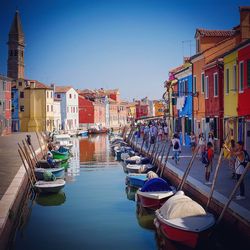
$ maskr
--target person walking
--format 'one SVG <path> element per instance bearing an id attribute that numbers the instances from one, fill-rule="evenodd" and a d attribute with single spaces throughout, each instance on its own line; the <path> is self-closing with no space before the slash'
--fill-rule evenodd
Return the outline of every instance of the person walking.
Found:
<path id="1" fill-rule="evenodd" d="M 168 141 L 168 140 L 169 129 L 166 123 L 163 128 L 164 132 L 164 136 L 166 141 Z"/>
<path id="2" fill-rule="evenodd" d="M 180 140 L 177 134 L 174 134 L 172 141 L 171 142 L 173 147 L 172 151 L 173 149 L 173 154 L 172 159 L 174 159 L 176 164 L 178 163 L 180 159 L 181 145 Z"/>
<path id="3" fill-rule="evenodd" d="M 201 157 L 202 153 L 203 151 L 204 153 L 205 148 L 205 140 L 204 135 L 205 134 L 201 133 L 200 132 L 198 140 L 198 144 L 200 148 L 199 149 L 199 154 Z"/>
<path id="4" fill-rule="evenodd" d="M 244 150 L 244 145 L 243 141 L 238 141 L 236 145 L 236 149 L 235 151 L 231 151 L 228 149 L 230 152 L 232 156 L 233 154 L 236 158 L 235 163 L 235 170 L 237 181 L 239 180 L 244 171 L 244 169 L 247 165 L 250 159 L 249 160 L 249 156 L 246 150 Z M 240 194 L 236 196 L 236 199 L 239 200 L 245 199 L 245 189 L 244 180 L 243 180 L 240 185 Z"/>
<path id="5" fill-rule="evenodd" d="M 146 147 L 147 149 L 149 145 L 149 127 L 146 125 L 144 129 L 144 139 Z"/>
<path id="6" fill-rule="evenodd" d="M 236 152 L 236 145 L 234 140 L 232 139 L 230 142 L 230 146 L 229 148 L 232 153 L 233 151 L 233 153 L 229 155 L 229 167 L 232 172 L 232 179 L 236 179 L 235 166 L 236 156 L 232 154 Z"/>
<path id="7" fill-rule="evenodd" d="M 190 147 L 191 145 L 192 155 L 194 153 L 196 146 L 196 136 L 193 131 L 192 133 L 191 131 L 190 138 Z"/>
<path id="8" fill-rule="evenodd" d="M 204 160 L 206 161 L 205 168 L 205 182 L 206 180 L 205 184 L 207 185 L 211 185 L 212 183 L 210 181 L 210 177 L 212 169 L 212 163 L 214 155 L 214 153 L 213 146 L 211 142 L 208 142 L 207 144 L 207 148 L 203 153 L 203 162 Z M 205 158 L 207 159 L 204 159 Z"/>
<path id="9" fill-rule="evenodd" d="M 158 126 L 158 135 L 159 141 L 162 141 L 163 137 L 163 129 L 161 124 L 159 125 Z"/>
<path id="10" fill-rule="evenodd" d="M 157 136 L 157 129 L 155 125 L 156 124 L 152 124 L 150 127 L 150 143 L 153 144 L 155 143 Z"/>

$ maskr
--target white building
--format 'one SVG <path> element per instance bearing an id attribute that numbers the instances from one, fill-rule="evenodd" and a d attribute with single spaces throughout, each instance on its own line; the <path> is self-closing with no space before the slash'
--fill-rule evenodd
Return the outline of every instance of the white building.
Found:
<path id="1" fill-rule="evenodd" d="M 57 131 L 61 130 L 62 123 L 61 120 L 61 100 L 57 98 L 54 98 L 54 125 L 55 130 Z"/>
<path id="2" fill-rule="evenodd" d="M 61 100 L 61 128 L 64 130 L 69 130 L 67 131 L 73 130 L 77 130 L 79 127 L 79 119 L 78 98 L 78 94 L 75 89 L 74 89 L 70 86 L 59 86 L 55 87 L 55 97 L 60 100 Z"/>

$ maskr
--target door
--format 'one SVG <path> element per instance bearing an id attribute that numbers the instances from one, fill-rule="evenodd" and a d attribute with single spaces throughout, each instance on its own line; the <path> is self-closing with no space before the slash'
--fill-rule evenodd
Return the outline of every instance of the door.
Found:
<path id="1" fill-rule="evenodd" d="M 247 151 L 250 152 L 250 121 L 246 121 L 245 125 L 246 123 L 246 131 L 245 136 L 246 134 L 245 141 L 245 146 Z"/>

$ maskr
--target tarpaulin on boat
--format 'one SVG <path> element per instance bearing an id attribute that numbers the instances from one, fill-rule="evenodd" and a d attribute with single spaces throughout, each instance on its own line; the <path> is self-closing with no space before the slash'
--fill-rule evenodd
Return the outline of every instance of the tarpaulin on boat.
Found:
<path id="1" fill-rule="evenodd" d="M 148 180 L 144 185 L 141 190 L 142 192 L 146 192 L 163 191 L 172 191 L 172 190 L 168 183 L 164 180 L 160 178 L 155 178 Z"/>
<path id="2" fill-rule="evenodd" d="M 167 200 L 164 204 L 159 210 L 160 214 L 166 219 L 182 218 L 191 216 L 206 215 L 206 213 L 202 206 L 200 205 L 189 197 L 184 194 L 184 192 L 180 191 L 173 196 Z"/>

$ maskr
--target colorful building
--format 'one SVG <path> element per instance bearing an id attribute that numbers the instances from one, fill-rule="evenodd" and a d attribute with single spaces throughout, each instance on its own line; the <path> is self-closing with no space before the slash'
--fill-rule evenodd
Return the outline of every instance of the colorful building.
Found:
<path id="1" fill-rule="evenodd" d="M 149 106 L 148 104 L 143 102 L 139 100 L 140 101 L 136 101 L 136 119 L 138 119 L 143 118 L 148 116 L 149 110 Z"/>
<path id="2" fill-rule="evenodd" d="M 12 106 L 11 101 L 11 83 L 10 79 L 4 76 L 0 75 L 0 136 L 2 135 L 6 135 L 11 133 L 11 110 Z"/>
<path id="3" fill-rule="evenodd" d="M 155 116 L 162 116 L 164 115 L 164 111 L 165 107 L 162 100 L 158 101 L 160 100 L 154 100 L 153 103 L 154 104 Z"/>
<path id="4" fill-rule="evenodd" d="M 229 52 L 225 55 L 223 59 L 224 65 L 224 138 L 227 138 L 227 140 L 235 139 L 233 140 L 237 141 L 238 137 L 238 89 L 238 68 L 237 63 L 238 57 L 238 53 L 236 49 L 233 49 L 235 50 Z"/>
<path id="5" fill-rule="evenodd" d="M 53 131 L 54 127 L 54 115 L 53 111 L 54 97 L 53 87 L 51 87 L 35 80 L 28 80 L 20 81 L 20 79 L 17 83 L 20 88 L 23 91 L 19 91 L 19 108 L 20 130 L 21 132 L 38 131 Z M 23 86 L 24 82 L 26 84 Z"/>
<path id="6" fill-rule="evenodd" d="M 56 131 L 60 131 L 61 129 L 61 100 L 54 97 L 54 102 L 53 111 L 54 115 L 53 113 L 54 117 L 54 128 Z"/>
<path id="7" fill-rule="evenodd" d="M 78 94 L 76 90 L 75 90 L 70 86 L 56 86 L 55 89 L 55 96 L 56 98 L 61 100 L 61 111 L 62 129 L 65 130 L 71 131 L 72 130 L 77 130 L 79 127 L 79 121 L 78 100 Z"/>
<path id="8" fill-rule="evenodd" d="M 134 102 L 130 102 L 129 104 L 128 102 L 127 109 L 127 118 L 128 122 L 133 123 L 131 122 L 135 121 L 136 117 L 136 103 Z"/>
<path id="9" fill-rule="evenodd" d="M 188 60 L 190 59 L 183 59 L 185 60 L 183 65 L 176 71 L 174 75 L 175 77 L 178 81 L 178 94 L 176 102 L 176 107 L 178 111 L 178 124 L 176 124 L 179 132 L 181 132 L 181 141 L 183 145 L 189 145 L 190 141 L 190 133 L 192 129 L 192 124 L 193 114 L 192 109 L 193 111 L 193 105 L 192 72 L 192 66 Z"/>
<path id="10" fill-rule="evenodd" d="M 245 44 L 238 50 L 238 118 L 239 116 L 238 125 L 239 126 L 238 130 L 239 136 L 238 134 L 239 140 L 245 141 L 245 146 L 249 153 L 250 149 L 250 107 L 249 103 L 250 97 L 250 40 L 247 40 Z"/>

